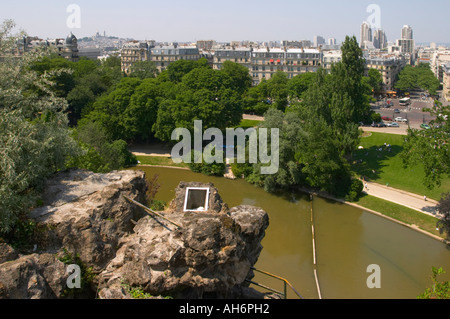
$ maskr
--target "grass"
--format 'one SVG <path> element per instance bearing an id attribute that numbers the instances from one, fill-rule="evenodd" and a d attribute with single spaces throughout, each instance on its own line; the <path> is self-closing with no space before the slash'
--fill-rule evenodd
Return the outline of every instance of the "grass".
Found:
<path id="1" fill-rule="evenodd" d="M 384 215 L 392 218 L 402 222 L 409 225 L 415 225 L 421 229 L 434 235 L 444 238 L 444 236 L 440 234 L 438 230 L 436 230 L 436 224 L 438 219 L 429 215 L 408 208 L 370 195 L 367 195 L 362 197 L 355 203 L 366 208 L 376 211 Z"/>
<path id="2" fill-rule="evenodd" d="M 443 180 L 441 186 L 430 190 L 422 184 L 425 176 L 423 166 L 419 163 L 405 168 L 400 155 L 403 149 L 404 136 L 391 134 L 379 133 L 373 133 L 371 134 L 364 134 L 361 140 L 360 144 L 365 149 L 354 151 L 353 156 L 354 161 L 353 170 L 360 176 L 366 176 L 370 180 L 384 185 L 389 184 L 389 186 L 407 191 L 436 200 L 440 200 L 441 194 L 450 190 L 450 177 Z M 386 150 L 384 143 L 391 145 L 391 153 Z M 382 147 L 382 151 L 378 150 Z"/>
<path id="3" fill-rule="evenodd" d="M 188 168 L 188 165 L 184 163 L 174 163 L 172 159 L 167 157 L 151 156 L 137 156 L 137 158 L 141 165 L 165 166 Z"/>
<path id="4" fill-rule="evenodd" d="M 245 128 L 250 128 L 258 126 L 261 122 L 262 121 L 256 120 L 243 119 L 238 127 L 238 128 L 242 128 L 247 129 Z"/>

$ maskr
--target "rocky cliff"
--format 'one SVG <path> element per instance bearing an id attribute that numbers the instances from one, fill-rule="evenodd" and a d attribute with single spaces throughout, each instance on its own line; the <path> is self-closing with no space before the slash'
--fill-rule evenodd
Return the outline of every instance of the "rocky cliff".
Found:
<path id="1" fill-rule="evenodd" d="M 57 175 L 46 183 L 44 205 L 30 213 L 40 229 L 33 254 L 22 255 L 6 244 L 0 244 L 0 298 L 63 298 L 72 293 L 67 286 L 68 273 L 66 268 L 75 255 L 84 272 L 88 269 L 92 275 L 89 285 L 94 297 L 109 299 L 130 298 L 129 287 L 138 287 L 151 295 L 169 295 L 175 298 L 238 298 L 249 291 L 245 280 L 252 277 L 251 266 L 255 265 L 262 248 L 261 243 L 268 225 L 268 215 L 257 207 L 244 206 L 229 208 L 222 200 L 217 189 L 212 184 L 180 183 L 175 192 L 176 196 L 166 211 L 158 213 L 174 222 L 178 227 L 157 215 L 149 214 L 125 198 L 144 203 L 147 186 L 144 173 L 140 171 L 117 171 L 107 174 L 99 174 L 78 170 L 71 170 Z M 187 212 L 183 210 L 186 187 L 208 187 L 210 195 L 208 209 L 202 212 Z"/>

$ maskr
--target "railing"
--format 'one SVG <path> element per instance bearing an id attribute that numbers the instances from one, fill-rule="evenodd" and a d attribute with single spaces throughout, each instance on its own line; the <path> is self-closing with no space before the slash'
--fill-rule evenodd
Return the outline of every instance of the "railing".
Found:
<path id="1" fill-rule="evenodd" d="M 303 299 L 303 298 L 288 280 L 279 276 L 263 271 L 257 269 L 253 267 L 250 268 L 255 271 L 256 271 L 265 275 L 279 280 L 283 282 L 284 284 L 284 293 L 282 293 L 274 289 L 264 285 L 255 282 L 250 280 L 245 280 L 250 283 L 268 290 L 280 295 L 285 299 L 287 299 L 287 286 L 289 286 L 296 295 L 301 299 Z"/>
<path id="2" fill-rule="evenodd" d="M 182 228 L 183 227 L 179 225 L 167 218 L 149 208 L 130 198 L 124 195 L 123 196 L 124 198 L 134 204 L 144 209 L 147 213 L 153 217 L 152 215 L 155 215 L 161 218 L 178 227 L 178 228 Z"/>

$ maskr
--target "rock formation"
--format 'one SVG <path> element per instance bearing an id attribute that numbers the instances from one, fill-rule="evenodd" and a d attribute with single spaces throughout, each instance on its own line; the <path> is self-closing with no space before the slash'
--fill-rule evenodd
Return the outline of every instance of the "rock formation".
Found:
<path id="1" fill-rule="evenodd" d="M 58 174 L 46 184 L 44 206 L 34 210 L 31 215 L 41 230 L 34 254 L 22 255 L 6 244 L 0 244 L 0 298 L 64 298 L 67 292 L 67 264 L 63 263 L 61 257 L 68 253 L 76 255 L 86 268 L 90 268 L 95 276 L 90 284 L 98 297 L 107 299 L 130 298 L 129 287 L 137 287 L 153 295 L 169 295 L 175 298 L 238 298 L 248 290 L 246 280 L 252 277 L 251 266 L 255 265 L 262 248 L 261 243 L 268 225 L 268 215 L 257 207 L 243 206 L 229 208 L 221 199 L 217 189 L 212 184 L 180 183 L 175 192 L 176 196 L 166 211 L 158 213 L 181 227 L 175 226 L 157 215 L 145 213 L 143 209 L 129 202 L 125 197 L 144 204 L 147 187 L 144 173 L 140 171 L 117 171 L 107 174 L 99 174 L 78 170 L 72 170 Z M 210 191 L 208 210 L 200 212 L 184 211 L 183 206 L 187 187 L 206 187 Z"/>

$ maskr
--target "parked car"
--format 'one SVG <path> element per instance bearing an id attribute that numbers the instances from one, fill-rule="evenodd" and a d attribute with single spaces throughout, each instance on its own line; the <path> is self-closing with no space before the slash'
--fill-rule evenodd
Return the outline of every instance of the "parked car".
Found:
<path id="1" fill-rule="evenodd" d="M 420 128 L 421 127 L 423 129 L 427 129 L 427 130 L 432 128 L 427 124 L 421 124 Z"/>
<path id="2" fill-rule="evenodd" d="M 384 121 L 392 121 L 392 118 L 385 116 L 383 116 L 382 119 Z"/>
<path id="3" fill-rule="evenodd" d="M 401 113 L 399 109 L 395 109 L 394 112 L 395 113 Z"/>
<path id="4" fill-rule="evenodd" d="M 396 117 L 395 120 L 395 122 L 406 122 L 404 123 L 408 122 L 408 120 L 401 117 Z"/>
<path id="5" fill-rule="evenodd" d="M 399 124 L 395 122 L 393 122 L 386 125 L 389 127 L 399 127 Z"/>

